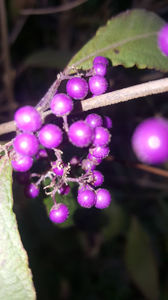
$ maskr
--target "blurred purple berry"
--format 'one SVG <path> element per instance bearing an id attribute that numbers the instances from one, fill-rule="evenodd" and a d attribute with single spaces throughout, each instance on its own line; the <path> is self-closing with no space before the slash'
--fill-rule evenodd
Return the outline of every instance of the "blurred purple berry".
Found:
<path id="1" fill-rule="evenodd" d="M 90 127 L 95 128 L 102 125 L 103 123 L 102 117 L 97 114 L 93 113 L 91 114 L 90 114 L 86 117 L 85 121 Z"/>
<path id="2" fill-rule="evenodd" d="M 51 209 L 49 215 L 50 220 L 54 223 L 62 223 L 66 221 L 68 217 L 69 213 L 68 207 L 64 204 L 62 203 L 58 203 L 60 204 L 55 204 Z"/>
<path id="3" fill-rule="evenodd" d="M 110 151 L 109 147 L 105 147 L 97 146 L 98 147 L 91 148 L 89 151 L 91 154 L 97 158 L 99 158 L 103 159 L 108 156 L 108 155 Z"/>
<path id="4" fill-rule="evenodd" d="M 37 130 L 41 127 L 42 123 L 41 117 L 40 115 L 34 107 L 30 106 L 25 106 L 23 107 L 18 109 L 15 114 L 14 117 L 14 119 L 16 123 L 16 125 L 20 130 L 29 132 L 33 132 Z"/>
<path id="5" fill-rule="evenodd" d="M 97 190 L 96 193 L 96 202 L 95 207 L 99 209 L 104 209 L 108 207 L 109 207 L 109 206 L 111 202 L 111 196 L 108 190 L 107 189 L 103 189 L 101 188 Z"/>
<path id="6" fill-rule="evenodd" d="M 35 155 L 38 151 L 39 147 L 39 144 L 37 139 L 33 134 L 29 133 L 24 133 L 17 135 L 14 140 L 13 145 L 16 152 L 23 155 L 31 156 Z"/>
<path id="7" fill-rule="evenodd" d="M 93 142 L 94 147 L 95 146 L 105 146 L 110 142 L 110 138 L 111 136 L 108 130 L 109 129 L 107 129 L 103 127 L 97 127 L 95 130 L 95 134 Z"/>
<path id="8" fill-rule="evenodd" d="M 90 208 L 95 205 L 96 199 L 96 197 L 95 192 L 89 189 L 85 189 L 84 191 L 80 191 L 78 194 L 77 200 L 80 205 L 81 206 L 86 208 Z"/>
<path id="9" fill-rule="evenodd" d="M 71 165 L 75 166 L 79 164 L 79 159 L 75 156 L 71 158 L 70 163 Z"/>
<path id="10" fill-rule="evenodd" d="M 26 187 L 25 185 L 25 191 L 24 189 L 25 195 L 29 198 L 36 198 L 39 194 L 39 188 L 33 183 L 28 184 Z"/>
<path id="11" fill-rule="evenodd" d="M 32 166 L 33 164 L 33 160 L 30 156 L 26 156 L 20 155 L 18 154 L 15 159 L 12 160 L 11 163 L 14 170 L 20 172 L 25 172 L 29 170 Z"/>
<path id="12" fill-rule="evenodd" d="M 74 145 L 78 147 L 86 147 L 92 142 L 93 136 L 93 132 L 92 128 L 84 121 L 80 120 L 74 123 L 69 127 L 69 131 L 68 134 L 70 142 Z"/>
<path id="13" fill-rule="evenodd" d="M 96 56 L 93 61 L 93 65 L 97 64 L 98 63 L 99 63 L 107 65 L 109 64 L 109 62 L 107 58 L 102 56 Z"/>
<path id="14" fill-rule="evenodd" d="M 96 75 L 91 77 L 90 76 L 89 82 L 89 86 L 90 90 L 93 95 L 100 95 L 106 92 L 108 85 L 107 80 L 102 76 Z"/>
<path id="15" fill-rule="evenodd" d="M 162 27 L 158 34 L 158 46 L 163 55 L 168 56 L 168 24 L 167 24 L 163 27 Z"/>
<path id="16" fill-rule="evenodd" d="M 104 116 L 103 121 L 103 126 L 108 129 L 111 129 L 112 127 L 112 121 L 110 117 L 106 116 Z"/>
<path id="17" fill-rule="evenodd" d="M 59 194 L 64 195 L 68 195 L 70 191 L 70 186 L 68 185 L 63 185 L 58 191 Z"/>
<path id="18" fill-rule="evenodd" d="M 39 132 L 38 137 L 40 142 L 44 147 L 49 148 L 49 149 L 58 147 L 61 143 L 63 138 L 62 135 L 62 130 L 56 125 L 52 124 L 48 124 L 44 126 L 43 126 L 41 130 Z"/>
<path id="19" fill-rule="evenodd" d="M 26 171 L 24 172 L 18 172 L 20 171 L 16 172 L 16 178 L 19 183 L 24 184 L 28 183 L 30 178 L 30 173 Z"/>
<path id="20" fill-rule="evenodd" d="M 100 171 L 96 170 L 95 170 L 92 172 L 93 176 L 93 185 L 96 187 L 102 185 L 103 181 L 104 183 L 104 177 L 103 175 Z"/>
<path id="21" fill-rule="evenodd" d="M 107 71 L 107 68 L 105 64 L 100 63 L 96 63 L 95 65 L 94 63 L 93 69 L 94 67 L 95 75 L 105 76 Z"/>
<path id="22" fill-rule="evenodd" d="M 88 171 L 94 170 L 96 167 L 96 166 L 93 161 L 91 161 L 88 159 L 84 159 L 83 161 L 82 159 L 81 167 L 83 170 Z"/>
<path id="23" fill-rule="evenodd" d="M 67 95 L 63 93 L 59 93 L 55 95 L 51 101 L 50 107 L 52 111 L 57 117 L 61 117 L 67 115 L 72 111 L 73 107 L 73 102 L 71 98 Z"/>
<path id="24" fill-rule="evenodd" d="M 73 78 L 68 80 L 66 87 L 66 88 L 68 95 L 74 99 L 78 100 L 83 99 L 87 96 L 88 92 L 88 84 L 85 79 L 78 77 L 73 77 Z"/>

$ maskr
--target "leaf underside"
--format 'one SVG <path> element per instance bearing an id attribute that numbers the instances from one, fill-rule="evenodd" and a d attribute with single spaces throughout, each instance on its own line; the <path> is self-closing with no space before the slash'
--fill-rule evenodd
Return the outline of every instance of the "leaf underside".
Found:
<path id="1" fill-rule="evenodd" d="M 73 66 L 86 70 L 92 68 L 92 62 L 94 57 L 99 55 L 104 56 L 111 60 L 113 66 L 123 65 L 123 66 L 128 68 L 136 65 L 140 69 L 148 68 L 151 69 L 155 69 L 163 71 L 168 71 L 168 59 L 162 54 L 157 45 L 157 33 L 165 24 L 164 20 L 162 19 L 154 13 L 141 9 L 134 9 L 122 13 L 108 21 L 106 25 L 97 30 L 95 35 L 72 59 L 69 63 L 69 66 L 75 65 Z"/>
<path id="2" fill-rule="evenodd" d="M 32 275 L 30 270 L 28 266 L 28 260 L 26 252 L 23 247 L 19 234 L 15 215 L 12 209 L 13 205 L 12 190 L 12 170 L 10 162 L 7 158 L 1 158 L 0 163 L 0 299 L 7 300 L 32 300 L 36 299 L 34 287 L 32 281 Z"/>

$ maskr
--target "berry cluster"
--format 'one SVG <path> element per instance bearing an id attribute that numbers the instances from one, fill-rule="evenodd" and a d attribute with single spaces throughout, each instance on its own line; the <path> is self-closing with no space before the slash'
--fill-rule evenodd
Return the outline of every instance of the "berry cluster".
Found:
<path id="1" fill-rule="evenodd" d="M 66 85 L 66 94 L 57 92 L 51 101 L 50 106 L 51 112 L 57 117 L 63 119 L 63 128 L 51 123 L 42 125 L 43 121 L 39 112 L 34 108 L 30 106 L 23 107 L 17 110 L 14 117 L 16 124 L 18 133 L 13 142 L 12 163 L 13 169 L 19 172 L 23 172 L 25 178 L 36 159 L 49 157 L 48 152 L 52 151 L 54 155 L 46 172 L 42 174 L 33 173 L 28 175 L 28 182 L 25 187 L 25 192 L 27 196 L 34 198 L 39 195 L 39 189 L 41 182 L 48 178 L 50 179 L 50 183 L 44 187 L 45 193 L 53 198 L 53 206 L 50 211 L 49 216 L 50 220 L 55 223 L 61 223 L 67 220 L 69 213 L 68 207 L 62 203 L 56 203 L 56 193 L 64 195 L 68 194 L 70 190 L 69 183 L 74 181 L 79 185 L 77 199 L 79 205 L 86 208 L 90 208 L 94 206 L 99 209 L 103 209 L 109 206 L 111 201 L 110 193 L 107 189 L 99 188 L 102 184 L 104 180 L 103 174 L 99 171 L 95 169 L 109 153 L 109 144 L 111 136 L 109 130 L 112 126 L 111 118 L 105 116 L 103 119 L 100 115 L 93 113 L 89 114 L 84 120 L 79 120 L 74 122 L 69 126 L 67 117 L 72 111 L 76 100 L 84 99 L 91 92 L 94 96 L 99 95 L 107 91 L 108 84 L 105 77 L 108 65 L 108 61 L 105 57 L 97 56 L 93 61 L 93 66 L 89 73 L 89 81 L 79 74 L 74 77 L 70 77 Z M 84 148 L 87 153 L 85 158 L 74 157 L 68 162 L 63 161 L 63 153 L 60 148 L 62 145 L 63 139 L 67 139 L 74 147 Z M 79 177 L 72 177 L 72 170 L 74 166 L 78 168 Z M 34 181 L 37 176 L 38 180 Z M 33 178 L 33 182 L 29 179 Z"/>

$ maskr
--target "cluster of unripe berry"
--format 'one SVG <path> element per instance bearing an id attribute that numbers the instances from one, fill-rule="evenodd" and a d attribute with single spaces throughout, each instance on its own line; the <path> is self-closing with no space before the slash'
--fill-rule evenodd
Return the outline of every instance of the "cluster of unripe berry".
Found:
<path id="1" fill-rule="evenodd" d="M 96 191 L 95 188 L 101 186 L 105 178 L 102 173 L 95 169 L 109 153 L 109 144 L 111 136 L 109 130 L 112 126 L 111 119 L 107 116 L 102 118 L 99 114 L 90 114 L 83 120 L 79 120 L 73 123 L 69 127 L 67 116 L 72 112 L 74 104 L 73 99 L 78 100 L 84 99 L 90 91 L 95 96 L 106 92 L 108 85 L 107 81 L 105 77 L 108 65 L 108 61 L 105 57 L 97 56 L 93 61 L 93 66 L 90 72 L 89 80 L 84 79 L 80 74 L 74 77 L 71 76 L 66 85 L 66 94 L 57 92 L 50 103 L 50 109 L 55 116 L 63 119 L 63 128 L 51 123 L 43 125 L 43 121 L 41 115 L 34 107 L 28 106 L 23 107 L 17 110 L 14 117 L 17 128 L 17 134 L 13 142 L 12 165 L 14 170 L 20 172 L 26 172 L 30 170 L 35 159 L 48 156 L 47 151 L 52 150 L 54 154 L 55 160 L 50 162 L 50 167 L 45 174 L 31 174 L 30 179 L 34 177 L 39 177 L 36 183 L 30 181 L 25 188 L 26 194 L 34 199 L 39 193 L 39 185 L 47 178 L 51 179 L 49 185 L 44 187 L 46 194 L 51 196 L 53 200 L 53 206 L 50 211 L 49 216 L 50 220 L 55 223 L 62 223 L 68 218 L 69 212 L 68 208 L 65 204 L 56 202 L 56 193 L 65 194 L 69 193 L 70 189 L 68 183 L 75 182 L 79 184 L 77 200 L 80 206 L 87 208 L 95 207 L 99 209 L 103 209 L 109 206 L 111 201 L 110 193 L 107 189 L 99 188 Z M 60 146 L 63 141 L 64 135 L 67 135 L 69 142 L 76 147 L 88 149 L 86 158 L 73 158 L 67 163 L 63 162 L 62 153 Z M 71 170 L 74 165 L 79 166 L 83 173 L 78 177 L 71 177 Z"/>

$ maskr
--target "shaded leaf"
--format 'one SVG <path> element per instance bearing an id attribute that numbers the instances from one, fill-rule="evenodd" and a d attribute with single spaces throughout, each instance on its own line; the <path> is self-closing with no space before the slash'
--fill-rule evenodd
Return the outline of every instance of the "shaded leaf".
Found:
<path id="1" fill-rule="evenodd" d="M 0 299 L 7 300 L 24 300 L 22 299 L 31 300 L 36 299 L 35 292 L 32 281 L 32 275 L 30 270 L 28 266 L 28 260 L 26 252 L 23 247 L 19 234 L 15 216 L 12 210 L 13 205 L 12 190 L 12 170 L 11 165 L 7 158 L 3 157 L 0 161 Z"/>
<path id="2" fill-rule="evenodd" d="M 130 226 L 130 230 L 129 230 L 125 256 L 126 264 L 128 270 L 132 279 L 147 299 L 154 300 L 159 300 L 159 293 L 158 272 L 156 262 L 151 246 L 150 240 L 148 235 L 141 226 L 141 225 L 136 218 L 133 218 Z"/>
<path id="3" fill-rule="evenodd" d="M 164 71 L 168 71 L 168 59 L 164 56 L 161 53 L 157 46 L 157 33 L 165 23 L 160 17 L 153 13 L 142 9 L 137 9 L 133 10 L 130 10 L 118 15 L 107 22 L 107 24 L 99 29 L 94 37 L 73 57 L 68 66 L 74 65 L 80 68 L 87 69 L 91 68 L 93 59 L 95 56 L 100 55 L 107 57 L 111 60 L 113 66 L 122 65 L 125 67 L 133 67 L 135 64 L 139 69 L 148 68 L 152 68 Z"/>

